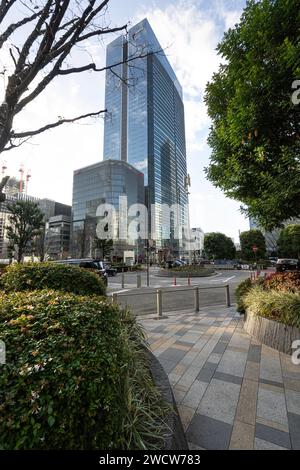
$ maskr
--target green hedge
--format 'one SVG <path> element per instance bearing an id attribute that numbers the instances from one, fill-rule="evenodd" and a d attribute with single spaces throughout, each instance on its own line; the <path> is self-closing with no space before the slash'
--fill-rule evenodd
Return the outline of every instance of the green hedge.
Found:
<path id="1" fill-rule="evenodd" d="M 5 342 L 7 355 L 6 364 L 1 366 L 0 383 L 0 448 L 4 450 L 31 449 L 158 449 L 162 447 L 162 437 L 165 431 L 164 418 L 167 411 L 161 400 L 161 395 L 152 382 L 143 346 L 142 334 L 135 320 L 129 314 L 125 314 L 105 299 L 98 296 L 85 297 L 56 291 L 28 291 L 0 295 L 0 340 Z"/>
<path id="2" fill-rule="evenodd" d="M 118 309 L 100 297 L 83 297 L 55 291 L 13 293 L 0 296 L 0 338 L 6 345 L 6 365 L 1 367 L 0 382 L 0 449 L 93 449 L 118 447 L 121 437 L 121 426 L 126 407 L 126 400 L 124 391 L 130 354 L 122 326 Z"/>
<path id="3" fill-rule="evenodd" d="M 168 268 L 159 270 L 161 275 L 169 276 L 186 277 L 190 276 L 191 277 L 202 277 L 211 276 L 215 272 L 213 268 L 206 268 L 198 266 L 188 265 L 187 266 L 173 267 L 169 269 Z"/>
<path id="4" fill-rule="evenodd" d="M 1 277 L 1 286 L 7 292 L 28 290 L 51 289 L 59 290 L 81 295 L 105 295 L 106 289 L 104 283 L 98 275 L 88 270 L 74 266 L 61 264 L 57 264 L 49 262 L 43 263 L 34 263 L 14 264 L 8 267 L 6 271 Z"/>

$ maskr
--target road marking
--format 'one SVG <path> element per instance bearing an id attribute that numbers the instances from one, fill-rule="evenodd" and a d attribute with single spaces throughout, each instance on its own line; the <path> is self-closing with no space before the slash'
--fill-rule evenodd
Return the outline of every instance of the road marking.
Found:
<path id="1" fill-rule="evenodd" d="M 232 279 L 236 277 L 236 275 L 234 275 L 224 280 L 222 280 L 223 283 L 227 282 Z"/>
<path id="2" fill-rule="evenodd" d="M 222 274 L 224 273 L 218 273 L 218 274 L 211 276 L 210 277 L 210 278 L 214 278 L 220 276 L 224 275 Z"/>
<path id="3" fill-rule="evenodd" d="M 128 291 L 132 289 L 124 289 L 117 291 L 109 293 L 112 295 L 115 294 L 123 293 Z"/>

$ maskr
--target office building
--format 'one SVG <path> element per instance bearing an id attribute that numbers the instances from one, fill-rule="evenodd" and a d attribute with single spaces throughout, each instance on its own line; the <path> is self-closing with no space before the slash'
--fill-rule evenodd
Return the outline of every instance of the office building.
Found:
<path id="1" fill-rule="evenodd" d="M 119 37 L 107 46 L 106 66 L 110 66 L 119 62 L 128 62 L 114 67 L 106 72 L 105 104 L 107 111 L 104 130 L 104 160 L 118 160 L 128 163 L 144 174 L 146 203 L 149 208 L 155 206 L 155 212 L 152 208 L 152 216 L 155 221 L 155 228 L 148 238 L 154 238 L 157 251 L 171 246 L 175 256 L 180 255 L 183 250 L 183 242 L 176 234 L 177 225 L 189 227 L 188 204 L 188 194 L 189 178 L 187 174 L 184 110 L 182 88 L 148 21 L 145 19 L 129 30 L 127 35 Z M 163 205 L 172 206 L 176 204 L 179 206 L 178 213 L 163 211 Z M 148 56 L 131 61 L 131 59 L 142 54 Z"/>
<path id="2" fill-rule="evenodd" d="M 49 218 L 45 226 L 45 253 L 46 257 L 53 260 L 58 259 L 64 259 L 69 256 L 70 244 L 71 215 L 57 215 Z"/>
<path id="3" fill-rule="evenodd" d="M 112 227 L 108 227 L 109 231 L 112 228 L 112 232 L 109 236 L 114 242 L 114 250 L 112 254 L 116 260 L 123 260 L 123 252 L 126 250 L 133 250 L 137 259 L 141 253 L 143 247 L 140 241 L 132 240 L 127 236 L 127 230 L 125 237 L 119 231 L 119 207 L 120 197 L 126 196 L 128 208 L 135 204 L 144 204 L 144 174 L 124 161 L 118 160 L 106 160 L 74 171 L 73 188 L 72 219 L 72 252 L 73 256 L 82 258 L 88 256 L 94 256 L 94 251 L 93 246 L 96 234 L 96 229 L 97 225 L 104 217 L 103 213 L 99 216 L 98 208 L 102 205 L 109 204 L 115 209 L 116 216 Z M 128 226 L 131 221 L 128 217 Z"/>
<path id="4" fill-rule="evenodd" d="M 9 214 L 8 205 L 13 204 L 18 201 L 30 201 L 36 203 L 44 214 L 45 228 L 45 238 L 42 232 L 38 240 L 36 241 L 40 252 L 44 251 L 46 257 L 52 257 L 47 255 L 47 247 L 45 243 L 46 238 L 47 224 L 52 217 L 62 216 L 71 218 L 71 206 L 64 204 L 45 198 L 41 199 L 36 197 L 25 194 L 19 191 L 19 181 L 15 178 L 10 178 L 5 189 L 5 195 L 6 197 L 5 201 L 0 203 L 0 259 L 8 259 L 8 248 L 7 227 L 9 224 Z M 52 252 L 53 259 L 57 259 L 63 251 L 65 256 L 67 256 L 69 250 L 70 236 L 64 235 L 63 247 L 57 247 L 57 253 Z M 28 255 L 31 255 L 31 247 L 28 247 Z"/>

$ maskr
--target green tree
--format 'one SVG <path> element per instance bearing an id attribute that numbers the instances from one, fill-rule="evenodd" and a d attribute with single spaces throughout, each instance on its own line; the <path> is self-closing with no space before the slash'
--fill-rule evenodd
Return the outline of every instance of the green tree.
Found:
<path id="1" fill-rule="evenodd" d="M 296 224 L 291 224 L 284 228 L 281 232 L 279 236 L 278 243 L 278 251 L 281 257 L 282 256 L 294 258 L 300 258 L 300 225 Z"/>
<path id="2" fill-rule="evenodd" d="M 235 257 L 236 249 L 234 244 L 232 240 L 223 233 L 215 232 L 211 232 L 213 233 L 206 234 L 204 240 L 204 250 L 207 256 L 211 259 L 232 259 Z"/>
<path id="3" fill-rule="evenodd" d="M 300 7 L 299 0 L 252 0 L 247 3 L 239 24 L 225 33 L 224 37 L 217 49 L 223 63 L 206 88 L 205 100 L 212 123 L 209 141 L 212 151 L 210 165 L 206 170 L 208 178 L 214 185 L 222 189 L 226 195 L 243 203 L 243 211 L 257 220 L 262 227 L 269 230 L 280 225 L 286 219 L 300 215 L 300 168 L 299 164 L 300 146 L 300 121 L 299 84 L 296 80 L 300 80 Z"/>
<path id="4" fill-rule="evenodd" d="M 100 259 L 104 259 L 107 255 L 108 257 L 113 249 L 113 240 L 109 239 L 100 239 L 96 236 L 94 239 L 93 246 L 94 251 L 95 249 L 95 256 L 98 257 L 96 252 L 100 252 Z"/>
<path id="5" fill-rule="evenodd" d="M 242 258 L 251 261 L 251 260 L 262 259 L 265 257 L 266 249 L 266 245 L 264 236 L 260 230 L 253 229 L 248 231 L 243 232 L 240 234 L 241 254 Z M 253 250 L 253 246 L 257 247 L 256 254 Z"/>
<path id="6" fill-rule="evenodd" d="M 7 235 L 9 242 L 10 249 L 16 252 L 18 263 L 22 261 L 25 251 L 29 244 L 33 242 L 34 237 L 39 234 L 44 223 L 43 220 L 44 215 L 43 214 L 36 203 L 29 201 L 24 201 L 20 200 L 12 204 L 8 204 L 8 209 L 10 213 L 9 218 L 9 224 L 7 228 Z"/>

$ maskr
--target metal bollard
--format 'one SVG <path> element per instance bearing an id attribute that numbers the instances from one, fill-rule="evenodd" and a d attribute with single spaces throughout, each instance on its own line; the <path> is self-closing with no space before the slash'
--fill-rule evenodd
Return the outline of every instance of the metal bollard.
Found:
<path id="1" fill-rule="evenodd" d="M 125 277 L 124 272 L 122 272 L 121 280 L 122 290 L 125 286 Z"/>
<path id="2" fill-rule="evenodd" d="M 140 288 L 141 286 L 141 274 L 137 274 L 137 288 Z"/>
<path id="3" fill-rule="evenodd" d="M 162 293 L 161 289 L 157 289 L 156 293 L 157 301 L 157 315 L 158 317 L 162 317 Z"/>
<path id="4" fill-rule="evenodd" d="M 194 290 L 195 307 L 195 312 L 198 313 L 200 309 L 199 302 L 199 288 L 197 287 L 195 287 Z"/>
<path id="5" fill-rule="evenodd" d="M 226 290 L 226 306 L 229 307 L 231 306 L 230 299 L 230 294 L 229 285 L 227 285 L 225 286 Z"/>

